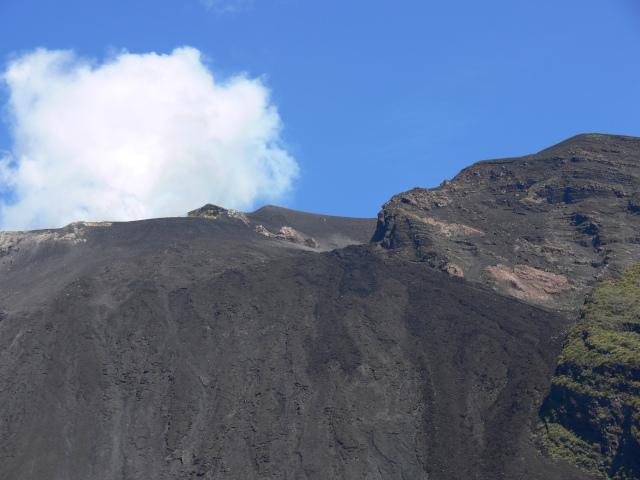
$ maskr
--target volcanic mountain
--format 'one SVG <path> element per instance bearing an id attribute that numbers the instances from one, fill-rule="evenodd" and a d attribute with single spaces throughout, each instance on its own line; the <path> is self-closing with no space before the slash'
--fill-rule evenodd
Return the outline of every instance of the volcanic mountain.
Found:
<path id="1" fill-rule="evenodd" d="M 532 156 L 476 163 L 436 189 L 417 189 L 394 196 L 375 219 L 355 219 L 311 214 L 269 206 L 248 214 L 208 204 L 185 217 L 126 222 L 76 222 L 56 231 L 0 232 L 0 478 L 29 479 L 345 478 L 418 479 L 587 479 L 596 477 L 563 459 L 548 455 L 534 439 L 561 349 L 588 289 L 599 279 L 640 262 L 640 138 L 605 135 L 580 135 Z"/>

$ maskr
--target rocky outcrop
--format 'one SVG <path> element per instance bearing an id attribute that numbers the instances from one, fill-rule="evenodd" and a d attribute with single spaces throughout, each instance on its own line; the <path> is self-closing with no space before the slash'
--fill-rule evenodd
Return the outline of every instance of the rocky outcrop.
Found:
<path id="1" fill-rule="evenodd" d="M 222 207 L 215 205 L 209 203 L 197 209 L 188 212 L 188 217 L 199 217 L 204 218 L 215 219 L 219 216 L 228 212 L 228 210 Z"/>
<path id="2" fill-rule="evenodd" d="M 291 227 L 287 226 L 282 227 L 279 232 L 275 233 L 270 231 L 262 225 L 257 225 L 255 231 L 265 236 L 286 241 L 311 248 L 318 248 L 318 243 L 311 237 L 305 237 Z"/>
<path id="3" fill-rule="evenodd" d="M 197 209 L 188 212 L 188 217 L 195 217 L 206 218 L 215 220 L 221 215 L 239 219 L 246 225 L 249 225 L 249 221 L 245 213 L 232 209 L 228 209 L 215 205 L 209 203 Z"/>
<path id="4" fill-rule="evenodd" d="M 485 270 L 487 274 L 487 282 L 494 284 L 497 289 L 519 299 L 528 300 L 535 302 L 543 302 L 551 300 L 551 296 L 557 294 L 573 289 L 566 276 L 558 275 L 533 268 L 529 266 L 517 264 L 512 270 L 501 263 L 496 266 L 487 266 Z"/>
<path id="5" fill-rule="evenodd" d="M 584 291 L 599 277 L 620 272 L 640 259 L 640 138 L 593 134 L 577 136 L 537 154 L 518 158 L 482 161 L 465 169 L 452 180 L 432 189 L 417 188 L 395 196 L 383 206 L 374 238 L 393 256 L 424 263 L 433 268 L 489 286 L 501 292 L 538 305 L 555 308 L 576 308 L 581 304 Z"/>

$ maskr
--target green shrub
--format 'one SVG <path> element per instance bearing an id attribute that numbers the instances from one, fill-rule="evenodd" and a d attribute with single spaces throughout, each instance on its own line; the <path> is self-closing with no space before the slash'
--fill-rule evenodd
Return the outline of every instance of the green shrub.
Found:
<path id="1" fill-rule="evenodd" d="M 550 393 L 541 409 L 542 441 L 547 451 L 553 455 L 567 459 L 587 470 L 612 478 L 627 479 L 640 479 L 640 263 L 624 272 L 619 278 L 605 280 L 588 293 L 578 321 L 569 334 L 559 358 Z"/>

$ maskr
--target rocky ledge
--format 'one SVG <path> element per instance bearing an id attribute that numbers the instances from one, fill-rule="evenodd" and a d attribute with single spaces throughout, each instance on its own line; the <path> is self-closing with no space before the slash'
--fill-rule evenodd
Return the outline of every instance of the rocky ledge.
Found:
<path id="1" fill-rule="evenodd" d="M 536 305 L 555 308 L 575 308 L 582 304 L 584 290 L 602 275 L 616 275 L 640 259 L 640 138 L 592 133 L 576 136 L 536 154 L 523 157 L 478 162 L 462 171 L 452 180 L 432 189 L 418 188 L 396 195 L 383 206 L 373 240 L 379 242 L 390 255 L 421 262 L 449 274 L 487 285 L 502 293 Z"/>

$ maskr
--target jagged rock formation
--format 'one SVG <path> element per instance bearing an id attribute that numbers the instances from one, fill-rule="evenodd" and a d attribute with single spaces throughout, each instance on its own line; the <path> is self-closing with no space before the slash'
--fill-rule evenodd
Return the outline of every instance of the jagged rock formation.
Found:
<path id="1" fill-rule="evenodd" d="M 77 223 L 59 230 L 3 233 L 0 245 L 0 478 L 25 479 L 307 478 L 454 479 L 587 479 L 595 477 L 565 460 L 544 454 L 532 439 L 539 423 L 538 410 L 551 389 L 551 380 L 565 336 L 576 319 L 567 313 L 597 276 L 640 260 L 634 234 L 640 209 L 636 190 L 638 138 L 580 136 L 532 157 L 479 163 L 437 189 L 415 190 L 392 198 L 377 220 L 328 217 L 268 206 L 247 215 L 207 205 L 189 217 L 100 225 Z M 317 243 L 317 249 L 289 241 L 283 226 Z"/>
<path id="2" fill-rule="evenodd" d="M 291 227 L 283 226 L 278 233 L 273 233 L 260 224 L 255 229 L 255 231 L 269 237 L 277 238 L 312 248 L 318 248 L 318 244 L 312 237 L 304 237 Z"/>
<path id="3" fill-rule="evenodd" d="M 498 291 L 534 304 L 556 308 L 575 308 L 582 303 L 583 293 L 596 278 L 606 274 L 618 274 L 640 256 L 640 139 L 633 137 L 594 134 L 577 136 L 539 153 L 519 158 L 483 161 L 466 168 L 453 179 L 434 189 L 416 189 L 394 196 L 381 211 L 375 239 L 394 254 L 409 260 L 420 261 L 451 275 L 463 277 L 471 281 L 490 285 Z"/>
<path id="4" fill-rule="evenodd" d="M 229 210 L 219 206 L 211 204 L 207 204 L 202 207 L 188 212 L 188 217 L 199 217 L 204 218 L 215 219 L 222 214 L 228 214 Z"/>
<path id="5" fill-rule="evenodd" d="M 221 215 L 239 219 L 246 225 L 249 225 L 249 220 L 246 214 L 237 210 L 224 208 L 213 204 L 207 204 L 202 207 L 188 212 L 188 217 L 195 217 L 206 218 L 215 220 Z"/>

